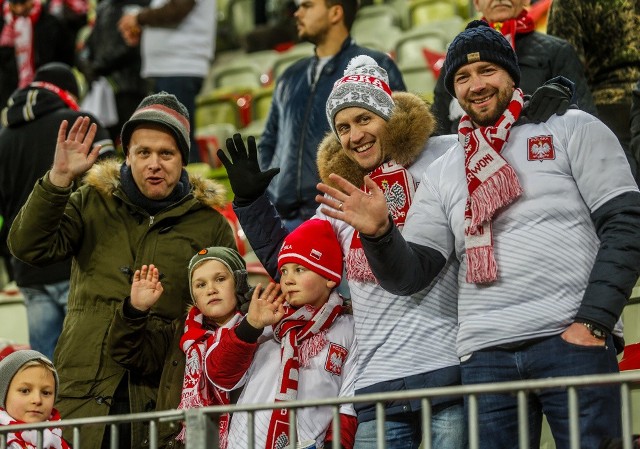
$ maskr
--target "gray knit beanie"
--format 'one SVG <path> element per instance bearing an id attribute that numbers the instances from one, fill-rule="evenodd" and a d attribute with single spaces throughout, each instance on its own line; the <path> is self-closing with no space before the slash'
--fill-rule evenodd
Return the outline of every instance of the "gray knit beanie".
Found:
<path id="1" fill-rule="evenodd" d="M 480 20 L 474 20 L 468 24 L 465 30 L 458 34 L 451 43 L 448 48 L 443 68 L 445 87 L 450 94 L 455 97 L 454 82 L 454 77 L 457 71 L 461 66 L 475 62 L 482 61 L 492 62 L 504 68 L 510 75 L 515 83 L 515 87 L 519 87 L 520 79 L 520 69 L 515 51 L 503 35 L 491 27 L 487 22 Z"/>
<path id="2" fill-rule="evenodd" d="M 193 302 L 193 294 L 191 282 L 192 275 L 197 266 L 203 262 L 209 260 L 216 260 L 222 263 L 234 277 L 236 289 L 236 295 L 240 305 L 245 301 L 244 296 L 249 290 L 248 279 L 248 275 L 245 262 L 241 255 L 234 249 L 226 247 L 209 247 L 201 250 L 191 258 L 188 266 L 189 286 L 191 297 Z"/>
<path id="3" fill-rule="evenodd" d="M 53 363 L 45 356 L 39 352 L 34 350 L 18 350 L 4 357 L 0 362 L 0 407 L 6 410 L 6 399 L 10 383 L 20 368 L 30 361 L 39 360 L 49 365 L 52 369 L 55 381 L 55 400 L 58 394 L 59 380 L 57 372 L 54 367 Z"/>
<path id="4" fill-rule="evenodd" d="M 360 55 L 352 58 L 344 72 L 344 76 L 336 81 L 326 103 L 326 113 L 329 124 L 333 132 L 339 137 L 336 131 L 334 122 L 336 114 L 343 109 L 351 107 L 359 107 L 370 111 L 388 121 L 395 105 L 392 95 L 386 70 L 378 65 L 374 59 L 365 55 Z"/>
<path id="5" fill-rule="evenodd" d="M 121 140 L 125 155 L 128 154 L 129 144 L 132 134 L 137 127 L 144 124 L 154 124 L 162 126 L 166 128 L 171 132 L 175 139 L 182 156 L 183 165 L 187 165 L 189 160 L 190 142 L 190 132 L 189 113 L 183 104 L 173 95 L 163 91 L 159 93 L 147 96 L 141 102 L 130 118 L 123 126 L 121 133 Z"/>

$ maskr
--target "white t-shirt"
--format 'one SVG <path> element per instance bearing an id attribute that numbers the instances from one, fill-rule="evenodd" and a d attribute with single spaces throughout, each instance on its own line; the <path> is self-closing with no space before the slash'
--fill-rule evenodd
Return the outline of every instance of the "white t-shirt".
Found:
<path id="1" fill-rule="evenodd" d="M 195 6 L 181 22 L 175 27 L 144 27 L 141 39 L 141 55 L 142 59 L 141 76 L 146 77 L 183 76 L 206 77 L 213 59 L 215 47 L 216 19 L 216 0 L 196 0 Z M 156 8 L 165 4 L 169 0 L 151 0 L 150 8 Z"/>
<path id="2" fill-rule="evenodd" d="M 405 240 L 437 249 L 446 257 L 454 253 L 460 261 L 459 280 L 459 328 L 457 353 L 461 357 L 483 348 L 533 338 L 559 334 L 571 324 L 580 305 L 599 246 L 599 242 L 590 214 L 611 199 L 623 193 L 638 190 L 623 152 L 614 134 L 601 122 L 587 113 L 571 110 L 561 117 L 554 116 L 545 123 L 517 126 L 512 129 L 506 146 L 501 154 L 516 171 L 524 192 L 518 199 L 498 212 L 492 221 L 494 248 L 498 269 L 498 280 L 488 286 L 466 283 L 467 263 L 464 242 L 464 210 L 468 193 L 465 179 L 464 154 L 461 147 L 451 150 L 427 169 L 408 216 L 403 232 Z"/>

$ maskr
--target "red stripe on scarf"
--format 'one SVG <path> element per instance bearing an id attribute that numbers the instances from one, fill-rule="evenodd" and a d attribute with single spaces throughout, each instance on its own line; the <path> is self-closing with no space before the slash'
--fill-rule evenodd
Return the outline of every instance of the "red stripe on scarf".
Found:
<path id="1" fill-rule="evenodd" d="M 35 81 L 30 84 L 31 87 L 38 88 L 42 88 L 50 91 L 54 93 L 71 109 L 75 111 L 79 111 L 79 106 L 72 96 L 68 91 L 64 90 L 53 84 L 46 82 L 39 81 Z"/>
<path id="2" fill-rule="evenodd" d="M 37 432 L 34 430 L 25 430 L 7 434 L 7 446 L 12 448 L 11 444 L 16 444 L 23 449 L 35 449 L 37 446 Z M 62 432 L 60 428 L 49 428 L 42 431 L 43 441 L 42 449 L 70 449 L 70 445 L 62 438 Z M 8 414 L 5 409 L 0 408 L 0 426 L 25 424 L 25 422 L 15 419 Z M 54 408 L 51 415 L 47 421 L 55 422 L 61 419 L 58 411 Z"/>
<path id="3" fill-rule="evenodd" d="M 465 244 L 467 259 L 467 283 L 488 283 L 497 280 L 497 264 L 494 256 L 491 220 L 498 209 L 509 204 L 521 195 L 522 191 L 517 175 L 513 169 L 500 154 L 507 140 L 512 126 L 520 115 L 523 105 L 523 95 L 521 89 L 514 89 L 511 101 L 494 126 L 475 128 L 468 114 L 461 118 L 458 130 L 460 143 L 464 146 L 466 179 L 469 194 L 465 208 Z"/>
<path id="4" fill-rule="evenodd" d="M 5 25 L 0 36 L 0 46 L 14 47 L 19 78 L 18 88 L 25 88 L 33 79 L 35 75 L 34 41 L 33 32 L 34 25 L 40 18 L 42 7 L 40 0 L 34 0 L 33 6 L 28 17 L 15 16 L 10 10 L 8 0 L 6 0 L 3 6 L 3 17 L 5 21 Z"/>
<path id="5" fill-rule="evenodd" d="M 516 17 L 503 22 L 489 22 L 490 26 L 499 31 L 510 43 L 515 50 L 515 37 L 519 34 L 527 34 L 533 32 L 535 29 L 535 24 L 533 19 L 529 14 L 527 10 L 523 9 L 520 14 Z M 488 21 L 484 16 L 482 20 Z"/>
<path id="6" fill-rule="evenodd" d="M 180 344 L 186 358 L 181 400 L 178 409 L 188 409 L 216 405 L 228 405 L 230 401 L 229 393 L 209 384 L 204 373 L 206 363 L 205 358 L 209 342 L 215 339 L 218 333 L 227 331 L 238 323 L 241 316 L 239 312 L 222 327 L 214 329 L 207 329 L 204 324 L 204 317 L 197 307 L 191 307 L 185 321 L 184 333 L 180 340 Z M 219 434 L 220 448 L 225 449 L 227 444 L 229 415 L 225 413 L 219 418 Z M 180 441 L 185 441 L 186 431 L 183 423 L 183 427 L 176 439 Z"/>

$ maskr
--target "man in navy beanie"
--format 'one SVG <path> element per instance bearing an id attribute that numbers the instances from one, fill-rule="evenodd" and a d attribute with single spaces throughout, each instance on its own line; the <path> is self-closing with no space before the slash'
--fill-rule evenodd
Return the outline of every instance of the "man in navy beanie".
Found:
<path id="1" fill-rule="evenodd" d="M 444 67 L 444 82 L 465 111 L 458 128 L 459 146 L 448 151 L 426 169 L 401 233 L 390 219 L 382 190 L 367 177 L 368 195 L 340 177 L 331 178 L 339 188 L 319 184 L 326 215 L 352 224 L 360 233 L 362 245 L 373 272 L 383 289 L 405 296 L 427 287 L 452 256 L 460 262 L 458 281 L 458 331 L 456 343 L 463 384 L 469 384 L 618 373 L 616 353 L 624 347 L 619 316 L 638 278 L 640 263 L 640 195 L 618 139 L 599 119 L 572 108 L 563 115 L 553 115 L 542 123 L 532 123 L 526 115 L 516 54 L 502 35 L 481 21 L 474 21 L 450 43 Z M 485 449 L 517 448 L 520 424 L 528 425 L 529 447 L 539 447 L 542 417 L 546 415 L 558 448 L 578 447 L 597 449 L 605 438 L 619 438 L 622 430 L 619 386 L 584 386 L 578 390 L 579 442 L 569 434 L 569 399 L 565 389 L 547 389 L 529 392 L 525 422 L 519 422 L 519 403 L 515 395 L 477 395 L 479 447 Z"/>
<path id="2" fill-rule="evenodd" d="M 57 406 L 64 418 L 74 418 L 155 411 L 158 380 L 142 372 L 129 372 L 115 362 L 105 343 L 109 327 L 115 313 L 129 293 L 132 274 L 144 263 L 163 267 L 162 277 L 165 295 L 150 311 L 147 328 L 161 327 L 181 316 L 191 299 L 185 269 L 195 249 L 212 246 L 236 247 L 230 224 L 216 209 L 223 206 L 226 196 L 222 186 L 212 181 L 189 175 L 184 168 L 188 161 L 189 147 L 189 118 L 185 107 L 171 94 L 161 92 L 145 98 L 122 128 L 122 141 L 126 158 L 123 163 L 113 159 L 94 164 L 99 150 L 90 148 L 96 132 L 96 125 L 90 125 L 88 118 L 80 118 L 71 125 L 65 120 L 60 126 L 53 165 L 49 171 L 37 181 L 25 205 L 18 214 L 9 233 L 8 244 L 14 256 L 28 263 L 40 266 L 69 257 L 73 260 L 68 304 L 69 310 L 54 358 L 61 379 Z M 99 425 L 82 429 L 82 448 L 95 449 L 111 447 L 110 432 Z M 140 448 L 149 434 L 145 424 L 120 427 L 118 446 Z M 74 190 L 81 178 L 83 184 Z"/>

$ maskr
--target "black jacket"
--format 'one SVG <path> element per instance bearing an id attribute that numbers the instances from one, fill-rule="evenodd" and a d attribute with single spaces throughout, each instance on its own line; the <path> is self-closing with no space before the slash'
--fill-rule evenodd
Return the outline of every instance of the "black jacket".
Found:
<path id="1" fill-rule="evenodd" d="M 5 256 L 9 254 L 6 245 L 8 231 L 19 210 L 25 202 L 37 180 L 43 176 L 52 166 L 58 131 L 61 121 L 67 119 L 71 125 L 79 115 L 90 115 L 70 109 L 55 93 L 45 89 L 28 87 L 15 92 L 10 99 L 7 107 L 2 110 L 2 129 L 0 129 L 0 213 L 4 218 L 4 224 L 0 232 L 0 250 Z M 69 278 L 70 270 L 70 261 L 60 262 L 45 268 L 36 268 L 12 258 L 13 273 L 18 286 L 29 286 L 55 283 Z M 99 127 L 94 143 L 102 144 L 101 158 L 114 154 L 113 142 L 104 128 Z"/>

